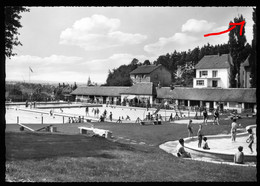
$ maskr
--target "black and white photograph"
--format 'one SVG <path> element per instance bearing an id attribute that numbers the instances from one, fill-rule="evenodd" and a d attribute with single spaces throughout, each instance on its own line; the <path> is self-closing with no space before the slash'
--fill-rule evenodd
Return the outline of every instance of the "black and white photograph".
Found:
<path id="1" fill-rule="evenodd" d="M 5 40 L 5 92 L 5 106 L 4 110 L 5 122 L 4 140 L 5 146 L 5 182 L 196 182 L 257 182 L 257 48 L 256 6 L 131 6 L 4 6 Z"/>

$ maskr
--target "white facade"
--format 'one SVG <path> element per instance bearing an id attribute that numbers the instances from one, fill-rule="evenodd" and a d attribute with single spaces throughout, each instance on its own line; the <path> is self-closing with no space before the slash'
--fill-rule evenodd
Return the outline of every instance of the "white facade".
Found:
<path id="1" fill-rule="evenodd" d="M 125 98 L 129 100 L 135 98 L 135 96 L 138 100 L 142 99 L 149 100 L 150 104 L 154 103 L 153 102 L 153 96 L 151 95 L 133 95 L 125 94 L 121 94 L 121 104 Z"/>
<path id="2" fill-rule="evenodd" d="M 224 68 L 222 69 L 196 69 L 196 78 L 193 79 L 193 87 L 196 88 L 216 87 L 221 88 L 229 88 L 229 70 L 228 68 Z"/>

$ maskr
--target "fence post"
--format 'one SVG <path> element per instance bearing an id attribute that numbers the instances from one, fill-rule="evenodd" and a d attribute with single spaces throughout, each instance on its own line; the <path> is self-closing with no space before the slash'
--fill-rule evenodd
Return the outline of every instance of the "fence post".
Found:
<path id="1" fill-rule="evenodd" d="M 41 124 L 43 124 L 43 116 L 41 116 Z"/>
<path id="2" fill-rule="evenodd" d="M 17 116 L 17 124 L 19 124 L 19 116 Z"/>
<path id="3" fill-rule="evenodd" d="M 63 117 L 63 125 L 64 123 L 64 115 Z"/>

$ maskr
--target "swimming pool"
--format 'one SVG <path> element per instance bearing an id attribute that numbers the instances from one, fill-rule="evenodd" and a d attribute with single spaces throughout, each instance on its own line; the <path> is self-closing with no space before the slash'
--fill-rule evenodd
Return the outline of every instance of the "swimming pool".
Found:
<path id="1" fill-rule="evenodd" d="M 82 116 L 97 121 L 102 113 L 106 110 L 107 112 L 107 121 L 109 121 L 109 115 L 111 111 L 112 113 L 113 122 L 117 121 L 119 117 L 126 123 L 134 123 L 138 117 L 141 119 L 145 118 L 148 113 L 152 114 L 156 109 L 152 108 L 147 111 L 145 108 L 137 108 L 121 106 L 110 106 L 102 105 L 102 107 L 89 107 L 89 113 L 86 117 L 85 107 L 80 107 L 83 104 L 77 104 L 79 107 L 67 108 L 62 107 L 67 105 L 63 104 L 58 108 L 53 109 L 49 108 L 44 109 L 42 106 L 41 109 L 35 108 L 27 108 L 23 105 L 11 106 L 6 106 L 6 123 L 17 123 L 17 116 L 20 122 L 29 123 L 41 123 L 43 118 L 43 123 L 63 123 L 63 120 L 65 120 L 64 123 L 68 122 L 68 117 L 63 118 L 62 116 L 55 115 L 56 114 L 62 114 L 75 117 Z M 168 119 L 171 114 L 175 115 L 175 110 L 165 110 L 163 109 L 158 112 L 164 119 L 165 115 Z M 95 115 L 93 109 L 99 108 L 99 115 Z M 54 117 L 51 117 L 49 114 L 50 110 L 52 110 L 54 114 Z M 130 116 L 130 120 L 125 120 L 128 114 L 129 118 Z M 46 107 L 51 106 L 55 104 L 46 105 Z M 72 104 L 74 107 L 76 104 Z M 43 113 L 37 113 L 41 111 Z M 57 106 L 57 104 L 54 105 Z"/>

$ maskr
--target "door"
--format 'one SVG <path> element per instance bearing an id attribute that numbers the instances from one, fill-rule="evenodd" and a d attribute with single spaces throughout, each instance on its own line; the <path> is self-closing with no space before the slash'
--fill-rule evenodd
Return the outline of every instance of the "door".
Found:
<path id="1" fill-rule="evenodd" d="M 218 81 L 217 80 L 213 80 L 212 83 L 212 87 L 218 87 Z"/>

